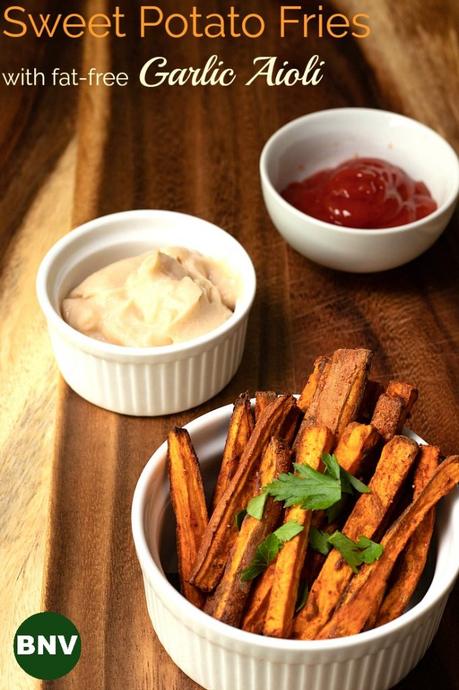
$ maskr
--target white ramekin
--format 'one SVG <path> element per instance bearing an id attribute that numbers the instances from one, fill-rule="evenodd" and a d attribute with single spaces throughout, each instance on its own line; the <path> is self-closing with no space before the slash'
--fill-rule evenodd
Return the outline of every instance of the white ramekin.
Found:
<path id="1" fill-rule="evenodd" d="M 46 319 L 53 349 L 60 372 L 70 387 L 87 400 L 109 410 L 130 415 L 153 416 L 177 412 L 191 408 L 209 399 L 221 390 L 233 377 L 240 363 L 244 348 L 247 323 L 256 288 L 256 279 L 253 265 L 246 251 L 233 237 L 213 224 L 189 215 L 162 210 L 135 210 L 101 217 L 87 223 L 69 233 L 56 243 L 41 262 L 37 278 L 37 296 Z M 151 348 L 122 347 L 92 339 L 70 327 L 61 317 L 60 304 L 71 289 L 93 272 L 119 259 L 140 254 L 153 247 L 181 246 L 199 251 L 204 255 L 225 261 L 228 267 L 240 280 L 240 294 L 233 315 L 218 328 L 200 337 L 181 344 Z"/>
<path id="2" fill-rule="evenodd" d="M 459 570 L 459 491 L 443 500 L 438 510 L 435 544 L 436 558 L 432 566 L 433 576 L 421 601 L 395 621 L 370 631 L 337 640 L 317 641 L 280 640 L 247 633 L 216 620 L 195 607 L 177 592 L 165 577 L 159 551 L 173 541 L 174 524 L 169 505 L 169 488 L 166 465 L 166 443 L 154 453 L 144 469 L 136 487 L 132 508 L 132 529 L 137 554 L 142 570 L 148 610 L 154 628 L 162 644 L 172 659 L 189 677 L 208 690 L 384 690 L 396 684 L 415 666 L 427 650 L 438 628 L 446 602 Z M 222 451 L 232 408 L 228 405 L 198 418 L 187 426 L 200 459 L 205 482 Z"/>
<path id="3" fill-rule="evenodd" d="M 382 271 L 403 265 L 417 257 L 429 248 L 443 232 L 453 213 L 459 192 L 459 165 L 457 156 L 452 148 L 439 134 L 416 120 L 392 112 L 363 108 L 339 108 L 316 112 L 296 119 L 275 132 L 265 145 L 260 160 L 261 185 L 267 210 L 276 228 L 289 244 L 300 253 L 318 263 L 331 268 L 358 273 Z M 386 229 L 366 230 L 342 227 L 316 219 L 296 209 L 282 197 L 281 193 L 290 182 L 303 179 L 321 169 L 332 167 L 356 156 L 383 158 L 401 167 L 415 179 L 426 182 L 439 207 L 430 215 L 413 223 Z"/>

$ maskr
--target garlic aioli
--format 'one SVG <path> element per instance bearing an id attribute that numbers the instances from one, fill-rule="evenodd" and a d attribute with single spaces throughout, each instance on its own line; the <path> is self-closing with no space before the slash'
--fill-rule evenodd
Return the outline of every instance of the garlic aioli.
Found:
<path id="1" fill-rule="evenodd" d="M 187 249 L 174 247 L 154 250 L 135 257 L 123 259 L 101 269 L 88 277 L 63 300 L 62 313 L 64 320 L 75 329 L 93 338 L 112 344 L 134 347 L 149 347 L 169 345 L 187 341 L 212 331 L 226 321 L 233 314 L 238 294 L 238 281 L 222 263 Z"/>

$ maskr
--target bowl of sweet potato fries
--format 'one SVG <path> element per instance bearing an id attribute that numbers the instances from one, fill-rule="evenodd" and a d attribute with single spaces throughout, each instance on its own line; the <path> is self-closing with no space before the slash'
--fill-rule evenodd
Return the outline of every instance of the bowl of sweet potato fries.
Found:
<path id="1" fill-rule="evenodd" d="M 406 426 L 419 394 L 415 387 L 402 381 L 391 381 L 385 386 L 369 378 L 372 353 L 364 349 L 342 349 L 318 358 L 299 396 L 268 391 L 240 395 L 235 403 L 205 414 L 184 427 L 171 429 L 167 441 L 154 453 L 140 477 L 133 500 L 132 523 L 135 546 L 143 574 L 148 610 L 157 636 L 172 659 L 189 676 L 207 690 L 380 690 L 392 687 L 416 665 L 430 645 L 459 570 L 459 454 L 443 458 L 440 448 L 426 443 Z"/>

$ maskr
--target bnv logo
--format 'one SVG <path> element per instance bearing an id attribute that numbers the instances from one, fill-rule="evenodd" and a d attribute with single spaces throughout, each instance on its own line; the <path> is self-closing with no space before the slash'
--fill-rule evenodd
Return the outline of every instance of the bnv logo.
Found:
<path id="1" fill-rule="evenodd" d="M 26 673 L 36 678 L 48 680 L 52 680 L 60 677 L 72 670 L 79 660 L 81 652 L 81 642 L 79 632 L 73 623 L 63 615 L 52 612 L 42 612 L 29 617 L 21 624 L 16 632 L 14 640 L 14 652 L 17 662 Z"/>

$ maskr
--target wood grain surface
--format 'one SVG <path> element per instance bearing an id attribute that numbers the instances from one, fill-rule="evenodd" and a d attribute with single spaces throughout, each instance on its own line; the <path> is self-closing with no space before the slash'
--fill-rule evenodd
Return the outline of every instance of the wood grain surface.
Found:
<path id="1" fill-rule="evenodd" d="M 373 348 L 377 377 L 399 376 L 416 383 L 422 392 L 411 426 L 446 452 L 459 450 L 459 246 L 457 213 L 445 234 L 429 252 L 412 264 L 382 275 L 352 277 L 316 266 L 287 247 L 270 223 L 261 198 L 257 167 L 262 145 L 274 130 L 292 118 L 321 108 L 352 105 L 394 109 L 417 118 L 436 128 L 459 150 L 459 35 L 459 8 L 455 0 L 408 0 L 364 2 L 371 16 L 372 36 L 366 41 L 297 39 L 282 43 L 273 30 L 257 41 L 166 40 L 157 33 L 154 43 L 140 40 L 24 41 L 20 52 L 13 41 L 2 44 L 2 70 L 26 64 L 43 68 L 83 66 L 130 72 L 132 81 L 126 88 L 3 88 L 0 112 L 0 241 L 1 319 L 0 426 L 0 560 L 2 567 L 0 646 L 0 688 L 19 690 L 37 685 L 18 668 L 11 653 L 14 631 L 25 617 L 43 608 L 60 611 L 75 620 L 83 639 L 83 654 L 75 670 L 64 679 L 43 685 L 58 689 L 166 690 L 198 688 L 171 663 L 151 629 L 130 533 L 130 503 L 141 470 L 172 424 L 181 424 L 210 409 L 233 400 L 240 390 L 263 388 L 298 390 L 316 354 L 342 346 Z M 107 212 L 149 207 L 191 212 L 223 226 L 241 241 L 254 259 L 259 282 L 242 365 L 233 382 L 210 403 L 183 414 L 157 419 L 134 419 L 106 412 L 84 402 L 59 380 L 34 294 L 34 280 L 39 261 L 54 241 L 76 224 Z M 142 88 L 135 83 L 140 66 L 153 55 L 165 55 L 174 66 L 201 64 L 214 52 L 246 76 L 256 55 L 277 55 L 300 67 L 316 51 L 327 61 L 326 76 L 319 87 L 270 88 L 259 82 L 248 88 L 240 82 L 229 88 Z M 456 621 L 459 591 L 453 592 L 439 632 L 424 660 L 398 687 L 406 690 L 429 688 L 439 681 L 446 690 L 459 688 L 455 656 L 459 638 Z M 327 2 L 328 11 L 362 11 L 360 0 Z M 109 1 L 74 2 L 72 9 L 103 11 Z M 267 20 L 274 23 L 279 3 L 270 0 L 261 4 Z M 57 11 L 57 0 L 29 4 L 43 11 Z M 202 11 L 221 9 L 217 0 L 199 3 Z M 260 11 L 261 2 L 245 0 L 245 11 Z M 191 2 L 175 0 L 177 11 L 189 9 Z"/>

